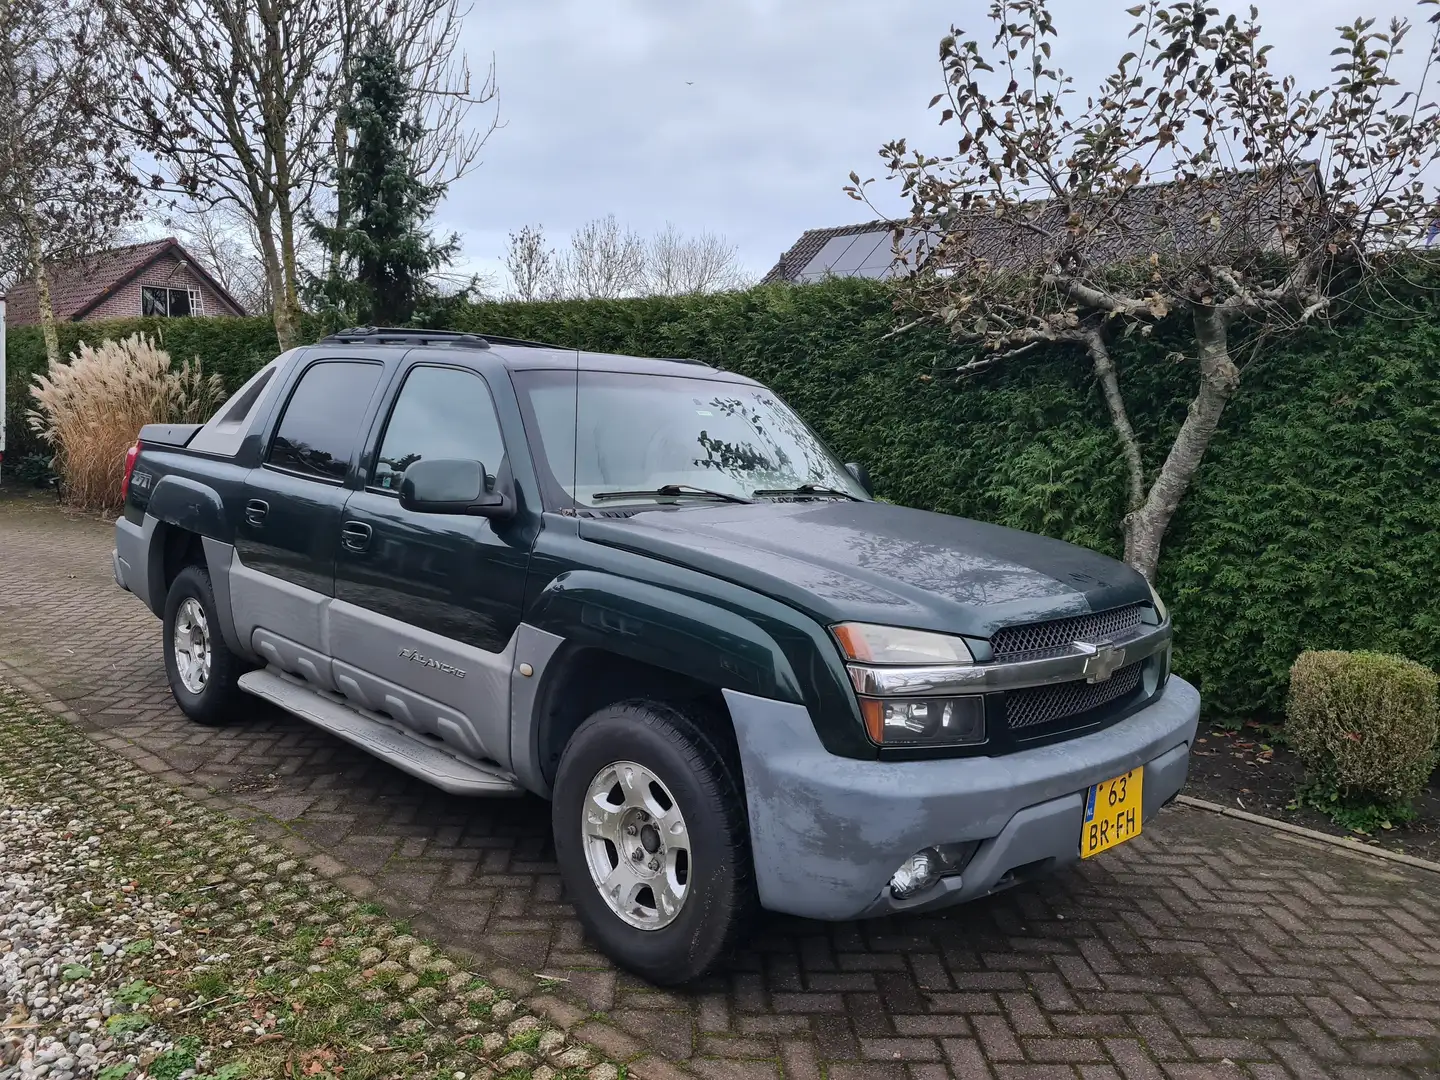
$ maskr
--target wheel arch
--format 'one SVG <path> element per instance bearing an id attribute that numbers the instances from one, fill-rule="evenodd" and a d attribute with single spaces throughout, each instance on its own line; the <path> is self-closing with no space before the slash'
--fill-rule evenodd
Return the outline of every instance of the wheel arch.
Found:
<path id="1" fill-rule="evenodd" d="M 596 711 L 627 701 L 643 700 L 660 702 L 684 711 L 709 738 L 718 752 L 733 762 L 739 780 L 741 772 L 734 730 L 721 688 L 689 675 L 617 653 L 599 646 L 566 644 L 553 657 L 534 703 L 531 758 L 547 795 L 551 788 L 564 750 L 576 730 Z"/>
<path id="2" fill-rule="evenodd" d="M 522 683 L 537 677 L 540 685 L 526 689 L 514 722 L 513 766 L 529 786 L 548 796 L 564 745 L 583 720 L 600 708 L 628 699 L 648 698 L 693 708 L 703 727 L 716 735 L 717 749 L 733 760 L 740 777 L 734 730 L 723 695 L 725 689 L 798 703 L 805 699 L 789 659 L 768 630 L 737 612 L 686 594 L 598 571 L 574 571 L 554 579 L 533 605 L 527 623 L 551 642 L 543 663 L 531 676 L 518 675 Z M 523 649 L 516 662 L 527 661 Z"/>

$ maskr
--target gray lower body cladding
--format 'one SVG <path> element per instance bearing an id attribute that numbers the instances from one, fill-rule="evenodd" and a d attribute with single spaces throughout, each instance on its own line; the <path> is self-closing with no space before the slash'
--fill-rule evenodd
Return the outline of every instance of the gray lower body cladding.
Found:
<path id="1" fill-rule="evenodd" d="M 147 517 L 142 525 L 137 525 L 122 517 L 115 522 L 115 547 L 112 553 L 112 562 L 116 584 L 137 596 L 153 610 L 149 577 L 149 558 L 153 533 L 159 523 L 155 518 Z"/>
<path id="2" fill-rule="evenodd" d="M 1184 786 L 1201 700 L 1192 685 L 1172 676 L 1159 700 L 1111 728 L 1068 741 L 1003 756 L 904 762 L 858 761 L 831 756 L 821 745 L 805 707 L 727 691 L 725 696 L 735 723 L 742 759 L 760 901 L 768 909 L 812 918 L 840 920 L 904 911 L 931 910 L 980 897 L 1077 860 L 1088 787 L 1144 766 L 1144 819 L 1149 819 Z M 980 846 L 962 872 L 904 901 L 892 897 L 887 882 L 903 860 L 926 847 L 977 840 Z"/>

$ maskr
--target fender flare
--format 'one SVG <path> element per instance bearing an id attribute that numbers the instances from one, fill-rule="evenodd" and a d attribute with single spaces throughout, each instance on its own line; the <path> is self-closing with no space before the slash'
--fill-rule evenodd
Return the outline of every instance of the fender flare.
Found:
<path id="1" fill-rule="evenodd" d="M 804 703 L 804 693 L 789 659 L 775 638 L 759 624 L 733 610 L 693 596 L 610 573 L 583 570 L 564 573 L 553 579 L 536 599 L 525 622 L 564 639 L 566 647 L 593 647 L 699 680 L 716 687 L 794 703 Z"/>
<path id="2" fill-rule="evenodd" d="M 161 521 L 201 537 L 233 544 L 233 531 L 226 516 L 222 499 L 213 488 L 183 476 L 168 475 L 163 477 L 156 483 L 145 509 L 146 513 Z"/>
<path id="3" fill-rule="evenodd" d="M 158 526 L 169 526 L 197 536 L 203 540 L 218 541 L 228 544 L 233 542 L 233 530 L 229 525 L 220 496 L 214 489 L 186 477 L 169 475 L 162 477 L 155 485 L 145 509 L 146 518 L 154 520 L 158 525 L 146 529 L 149 535 L 147 580 L 153 595 L 149 598 L 152 611 L 162 612 L 164 603 L 164 566 L 166 529 Z"/>

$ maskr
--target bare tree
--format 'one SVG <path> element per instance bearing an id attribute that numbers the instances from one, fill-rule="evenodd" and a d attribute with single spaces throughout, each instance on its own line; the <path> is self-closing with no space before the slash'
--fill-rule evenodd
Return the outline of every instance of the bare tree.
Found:
<path id="1" fill-rule="evenodd" d="M 627 228 L 622 228 L 613 214 L 585 223 L 572 234 L 567 252 L 561 258 L 557 276 L 562 283 L 560 291 L 564 296 L 575 298 L 617 298 L 636 294 L 643 290 L 645 278 L 645 243 L 639 235 Z"/>
<path id="2" fill-rule="evenodd" d="M 313 196 L 327 157 L 324 131 L 332 116 L 334 76 L 341 59 L 339 29 L 330 0 L 283 0 L 259 5 L 233 0 L 114 0 L 115 31 L 135 55 L 136 71 L 123 117 L 163 168 L 153 182 L 205 206 L 230 205 L 246 215 L 254 227 L 262 252 L 277 334 L 282 350 L 297 343 L 299 306 L 296 246 L 298 217 Z"/>
<path id="3" fill-rule="evenodd" d="M 527 302 L 553 298 L 557 290 L 556 273 L 559 261 L 555 250 L 548 245 L 541 225 L 527 226 L 510 233 L 504 261 L 510 284 L 510 295 L 517 300 Z"/>
<path id="4" fill-rule="evenodd" d="M 494 98 L 493 78 L 472 89 L 468 64 L 455 50 L 461 12 L 453 0 L 398 0 L 380 9 L 359 0 L 268 0 L 257 5 L 247 0 L 109 0 L 115 37 L 127 45 L 136 69 L 120 117 L 160 165 L 152 185 L 204 207 L 231 205 L 246 216 L 258 241 L 279 342 L 286 349 L 297 341 L 303 220 L 327 209 L 342 218 L 349 208 L 321 206 L 328 196 L 324 184 L 342 162 L 349 135 L 337 118 L 348 93 L 354 53 L 372 21 L 384 20 L 391 33 L 406 45 L 410 73 L 418 87 L 417 106 L 427 119 L 432 168 L 443 171 L 470 167 L 487 132 L 476 137 L 464 125 L 470 106 Z"/>
<path id="5" fill-rule="evenodd" d="M 106 120 L 117 81 L 101 37 L 97 12 L 78 0 L 4 0 L 0 10 L 0 195 L 0 277 L 25 277 L 34 283 L 47 354 L 52 363 L 60 360 L 47 266 L 57 260 L 76 258 L 106 244 L 121 226 L 135 217 L 139 191 L 129 167 L 129 148 Z"/>
<path id="6" fill-rule="evenodd" d="M 646 283 L 648 292 L 660 295 L 694 294 L 739 289 L 749 284 L 749 280 L 739 265 L 737 248 L 722 237 L 707 231 L 694 236 L 685 236 L 672 224 L 668 223 L 648 244 L 646 263 Z"/>
<path id="7" fill-rule="evenodd" d="M 541 226 L 527 226 L 510 234 L 504 261 L 513 297 L 520 300 L 610 298 L 646 295 L 681 295 L 744 288 L 749 281 L 738 263 L 736 248 L 720 236 L 707 232 L 689 238 L 669 223 L 649 241 L 623 226 L 611 214 L 584 224 L 573 233 L 565 250 L 558 252 L 549 246 Z"/>
<path id="8" fill-rule="evenodd" d="M 1126 560 L 1153 581 L 1166 532 L 1243 376 L 1237 341 L 1264 341 L 1330 316 L 1390 259 L 1416 242 L 1436 213 L 1424 175 L 1440 153 L 1440 111 L 1425 97 L 1440 45 L 1432 14 L 1420 74 L 1412 86 L 1399 86 L 1397 61 L 1412 25 L 1397 17 L 1382 31 L 1368 18 L 1339 28 L 1333 81 L 1311 89 L 1272 70 L 1255 8 L 1241 21 L 1198 0 L 1133 6 L 1131 42 L 1097 92 L 1082 98 L 1052 58 L 1056 32 L 1046 0 L 995 0 L 988 11 L 994 33 L 988 45 L 955 29 L 939 43 L 944 86 L 930 104 L 942 106 L 940 123 L 958 126 L 955 148 L 940 157 L 910 150 L 902 138 L 880 152 L 913 209 L 896 238 L 915 245 L 920 268 L 899 302 L 909 324 L 936 322 L 978 351 L 958 372 L 969 377 L 1057 347 L 1088 360 L 1111 418 L 1129 495 L 1123 526 Z M 1178 356 L 1197 376 L 1195 396 L 1158 469 L 1150 466 L 1123 394 L 1115 351 L 1130 335 L 1149 336 L 1163 322 L 1188 332 L 1190 348 Z M 852 173 L 849 193 L 863 199 L 868 183 Z M 1144 428 L 1169 430 L 1166 420 L 1148 417 Z"/>

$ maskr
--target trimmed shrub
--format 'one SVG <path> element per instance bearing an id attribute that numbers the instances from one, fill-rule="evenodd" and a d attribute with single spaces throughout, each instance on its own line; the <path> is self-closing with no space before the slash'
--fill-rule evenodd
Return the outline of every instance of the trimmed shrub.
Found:
<path id="1" fill-rule="evenodd" d="M 199 359 L 172 370 L 170 356 L 148 339 L 136 334 L 122 340 L 105 340 L 96 349 L 83 344 L 68 362 L 51 366 L 47 375 L 35 375 L 31 392 L 37 407 L 27 415 L 32 430 L 54 449 L 54 470 L 59 475 L 62 500 L 78 508 L 99 509 L 119 506 L 124 457 L 142 425 L 158 422 L 197 422 L 207 418 L 223 399 L 223 385 L 218 376 L 204 376 Z"/>
<path id="2" fill-rule="evenodd" d="M 1423 790 L 1434 767 L 1440 724 L 1437 714 L 1440 678 L 1425 666 L 1400 657 L 1373 652 L 1311 651 L 1299 655 L 1291 670 L 1285 737 L 1304 763 L 1311 784 L 1353 803 L 1369 802 L 1405 806 Z"/>

